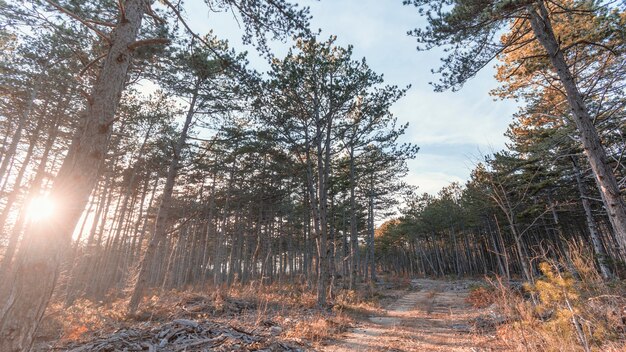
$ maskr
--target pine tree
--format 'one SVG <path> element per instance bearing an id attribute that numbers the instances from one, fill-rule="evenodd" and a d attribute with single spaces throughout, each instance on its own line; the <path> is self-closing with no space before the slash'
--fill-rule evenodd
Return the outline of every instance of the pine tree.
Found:
<path id="1" fill-rule="evenodd" d="M 622 252 L 622 258 L 626 258 L 626 207 L 615 176 L 607 158 L 607 154 L 596 129 L 593 125 L 593 118 L 581 92 L 579 72 L 573 70 L 567 54 L 581 46 L 594 46 L 611 52 L 611 42 L 617 40 L 616 45 L 623 45 L 621 30 L 616 26 L 601 27 L 600 36 L 588 36 L 586 32 L 572 33 L 567 44 L 558 39 L 561 35 L 554 23 L 562 16 L 579 17 L 581 21 L 609 15 L 610 10 L 600 4 L 584 2 L 563 2 L 523 1 L 485 2 L 470 0 L 455 1 L 451 4 L 444 1 L 418 0 L 407 0 L 403 3 L 416 6 L 429 22 L 429 26 L 423 29 L 416 29 L 410 32 L 422 46 L 417 49 L 428 49 L 438 46 L 446 47 L 451 52 L 443 61 L 443 65 L 437 72 L 441 73 L 441 83 L 434 85 L 438 91 L 449 88 L 457 89 L 497 56 L 522 50 L 529 45 L 535 45 L 542 49 L 537 55 L 546 58 L 562 89 L 574 123 L 580 135 L 583 147 L 599 186 Z M 506 29 L 510 31 L 499 40 L 499 32 Z"/>

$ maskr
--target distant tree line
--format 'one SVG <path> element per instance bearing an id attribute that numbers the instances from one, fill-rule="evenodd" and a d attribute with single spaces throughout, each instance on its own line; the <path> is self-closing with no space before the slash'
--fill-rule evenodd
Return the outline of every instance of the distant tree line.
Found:
<path id="1" fill-rule="evenodd" d="M 497 96 L 516 99 L 523 103 L 506 133 L 509 140 L 506 150 L 489 155 L 477 165 L 466 185 L 453 184 L 434 196 L 427 195 L 411 197 L 402 217 L 386 224 L 379 230 L 380 264 L 389 270 L 426 275 L 472 275 L 497 274 L 507 278 L 515 276 L 531 282 L 537 273 L 539 261 L 552 258 L 571 264 L 570 247 L 584 245 L 604 278 L 623 277 L 626 260 L 626 208 L 623 201 L 626 184 L 626 99 L 623 93 L 626 82 L 626 63 L 623 58 L 626 50 L 626 18 L 623 6 L 610 3 L 579 1 L 502 2 L 459 1 L 449 8 L 442 7 L 442 1 L 404 1 L 415 5 L 428 16 L 431 26 L 411 32 L 426 49 L 438 45 L 450 48 L 441 69 L 442 79 L 437 89 L 458 88 L 495 57 L 500 59 L 496 78 L 503 84 L 492 93 Z M 573 271 L 573 264 L 564 270 Z"/>

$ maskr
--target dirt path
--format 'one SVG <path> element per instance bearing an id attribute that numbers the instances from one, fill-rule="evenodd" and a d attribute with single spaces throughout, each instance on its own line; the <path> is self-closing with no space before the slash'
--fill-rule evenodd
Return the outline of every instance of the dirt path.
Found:
<path id="1" fill-rule="evenodd" d="M 449 282 L 423 279 L 412 280 L 412 290 L 391 305 L 379 316 L 373 316 L 345 335 L 344 339 L 325 347 L 322 351 L 501 351 L 494 336 L 471 333 L 471 321 L 482 313 L 464 302 L 469 292 L 470 281 Z"/>

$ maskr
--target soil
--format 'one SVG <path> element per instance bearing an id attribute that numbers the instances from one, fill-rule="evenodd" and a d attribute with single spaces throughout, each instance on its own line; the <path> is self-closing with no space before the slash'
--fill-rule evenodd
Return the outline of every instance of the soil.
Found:
<path id="1" fill-rule="evenodd" d="M 411 283 L 411 288 L 397 300 L 387 306 L 382 313 L 367 318 L 360 322 L 358 326 L 350 331 L 341 338 L 323 347 L 322 351 L 336 351 L 340 352 L 355 351 L 504 351 L 505 349 L 495 336 L 487 332 L 478 332 L 473 329 L 473 322 L 485 312 L 466 303 L 470 286 L 478 282 L 465 280 L 461 281 L 445 281 L 422 279 L 414 279 Z"/>

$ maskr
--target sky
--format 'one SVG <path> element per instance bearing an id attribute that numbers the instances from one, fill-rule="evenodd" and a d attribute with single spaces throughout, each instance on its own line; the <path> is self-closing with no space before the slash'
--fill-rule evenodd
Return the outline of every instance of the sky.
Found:
<path id="1" fill-rule="evenodd" d="M 384 75 L 385 83 L 400 86 L 412 85 L 405 97 L 391 108 L 400 123 L 409 122 L 409 127 L 401 142 L 412 142 L 420 147 L 417 157 L 408 163 L 410 171 L 406 178 L 407 182 L 418 187 L 418 192 L 435 194 L 443 187 L 454 181 L 464 183 L 480 156 L 502 149 L 506 140 L 503 135 L 517 108 L 515 102 L 495 100 L 488 93 L 499 84 L 493 77 L 495 71 L 492 65 L 488 66 L 457 92 L 435 93 L 429 83 L 438 79 L 430 70 L 439 66 L 441 50 L 417 52 L 415 39 L 408 36 L 406 31 L 426 24 L 414 7 L 402 6 L 402 0 L 298 0 L 297 4 L 310 7 L 312 17 L 311 28 L 321 30 L 320 38 L 325 39 L 332 35 L 337 35 L 337 45 L 343 46 L 352 45 L 355 60 L 365 57 L 370 67 L 376 72 Z M 244 46 L 241 41 L 242 32 L 232 14 L 223 14 L 210 13 L 203 1 L 193 0 L 186 8 L 186 15 L 193 30 L 202 35 L 212 29 L 218 38 L 228 40 L 237 51 L 248 50 L 251 66 L 261 72 L 269 67 L 253 48 Z M 271 46 L 279 56 L 285 53 L 290 43 L 275 43 Z"/>

